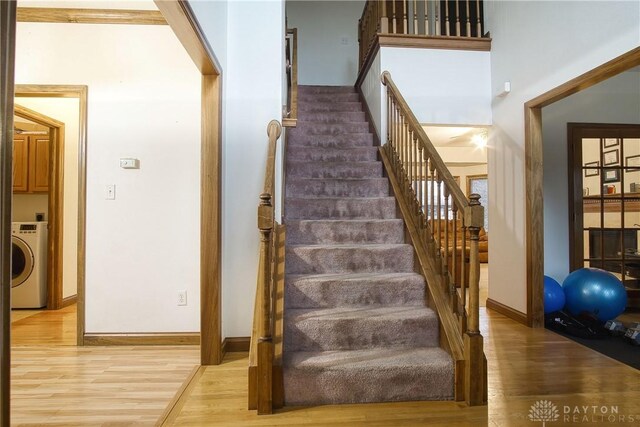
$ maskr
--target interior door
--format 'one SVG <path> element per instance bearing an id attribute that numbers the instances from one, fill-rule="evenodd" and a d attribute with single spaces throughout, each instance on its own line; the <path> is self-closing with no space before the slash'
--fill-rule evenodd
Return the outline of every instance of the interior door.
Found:
<path id="1" fill-rule="evenodd" d="M 628 125 L 569 124 L 570 218 L 570 249 L 571 271 L 583 267 L 596 267 L 612 272 L 625 284 L 629 298 L 629 306 L 638 305 L 640 294 L 640 126 Z"/>

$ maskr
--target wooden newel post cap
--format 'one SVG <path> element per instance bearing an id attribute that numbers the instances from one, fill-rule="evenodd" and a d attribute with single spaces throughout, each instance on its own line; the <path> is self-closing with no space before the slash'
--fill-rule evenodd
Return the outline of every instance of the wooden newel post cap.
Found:
<path id="1" fill-rule="evenodd" d="M 261 193 L 259 197 L 260 199 L 260 205 L 265 206 L 271 206 L 271 195 L 268 193 Z"/>
<path id="2" fill-rule="evenodd" d="M 480 195 L 476 193 L 473 193 L 469 195 L 469 204 L 472 206 L 476 206 L 481 204 L 480 201 L 481 196 Z"/>

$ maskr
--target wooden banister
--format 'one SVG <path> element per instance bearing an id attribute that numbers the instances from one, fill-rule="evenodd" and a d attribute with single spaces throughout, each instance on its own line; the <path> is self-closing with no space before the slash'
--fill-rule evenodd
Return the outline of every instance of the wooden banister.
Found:
<path id="1" fill-rule="evenodd" d="M 258 227 L 260 234 L 260 247 L 257 286 L 254 311 L 254 317 L 250 353 L 249 382 L 249 409 L 257 409 L 258 414 L 271 414 L 274 406 L 274 360 L 275 356 L 274 347 L 274 327 L 276 320 L 276 281 L 275 272 L 277 263 L 275 257 L 277 250 L 275 245 L 274 232 L 278 225 L 275 220 L 274 200 L 275 194 L 275 167 L 277 142 L 282 132 L 282 127 L 278 121 L 272 120 L 267 126 L 268 144 L 268 151 L 265 178 L 258 208 Z"/>
<path id="2" fill-rule="evenodd" d="M 475 0 L 475 5 L 471 7 L 470 0 L 424 0 L 420 2 L 416 0 L 367 0 L 358 25 L 360 70 L 368 61 L 370 56 L 375 50 L 376 39 L 380 35 L 411 35 L 411 44 L 415 46 L 415 40 L 416 36 L 428 39 L 449 39 L 459 41 L 466 39 L 475 39 L 484 37 L 482 32 L 483 18 L 482 0 Z M 439 45 L 438 40 L 433 45 Z"/>
<path id="3" fill-rule="evenodd" d="M 478 194 L 472 194 L 467 199 L 426 134 L 393 81 L 389 72 L 385 71 L 381 76 L 382 82 L 386 87 L 387 105 L 387 123 L 386 142 L 380 150 L 390 181 L 404 218 L 422 270 L 427 280 L 430 303 L 438 314 L 444 334 L 445 346 L 454 359 L 456 368 L 455 393 L 456 400 L 464 400 L 470 405 L 480 405 L 486 403 L 486 368 L 479 322 L 479 235 L 484 222 L 484 211 Z"/>
<path id="4" fill-rule="evenodd" d="M 287 86 L 287 104 L 282 125 L 285 127 L 296 127 L 297 121 L 298 99 L 298 86 L 297 47 L 297 28 L 287 29 L 286 46 L 285 50 L 287 66 L 286 64 Z"/>

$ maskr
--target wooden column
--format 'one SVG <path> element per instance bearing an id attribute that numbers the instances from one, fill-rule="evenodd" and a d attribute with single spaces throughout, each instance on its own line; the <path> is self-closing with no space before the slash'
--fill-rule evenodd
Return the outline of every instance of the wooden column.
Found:
<path id="1" fill-rule="evenodd" d="M 10 353 L 11 305 L 10 301 L 11 285 L 11 235 L 13 128 L 15 47 L 16 13 L 16 1 L 0 1 L 0 288 L 0 314 L 1 318 L 0 347 L 0 426 L 10 426 Z"/>

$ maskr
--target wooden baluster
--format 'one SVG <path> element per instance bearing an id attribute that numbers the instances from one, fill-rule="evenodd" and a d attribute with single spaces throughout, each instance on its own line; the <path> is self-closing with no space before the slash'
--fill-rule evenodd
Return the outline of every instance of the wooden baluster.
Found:
<path id="1" fill-rule="evenodd" d="M 480 227 L 476 222 L 480 222 L 483 210 L 479 202 L 480 196 L 472 193 L 469 197 L 469 212 L 468 217 L 472 219 L 469 227 L 470 235 L 470 275 L 468 327 L 463 339 L 465 358 L 465 393 L 467 403 L 473 406 L 483 404 L 485 392 L 485 370 L 483 348 L 483 338 L 480 333 L 479 324 L 479 273 L 478 242 Z"/>
<path id="2" fill-rule="evenodd" d="M 407 9 L 408 0 L 402 0 L 403 8 L 403 33 L 405 34 L 409 34 L 408 29 Z"/>
<path id="3" fill-rule="evenodd" d="M 470 6 L 470 0 L 466 0 L 466 35 L 467 37 L 471 37 L 471 25 Z"/>
<path id="4" fill-rule="evenodd" d="M 449 0 L 445 0 L 444 4 L 445 10 L 445 32 L 446 36 L 450 36 L 450 29 L 449 10 Z"/>
<path id="5" fill-rule="evenodd" d="M 383 35 L 389 32 L 389 20 L 387 14 L 387 0 L 382 0 L 378 2 L 378 3 L 381 10 L 380 12 L 381 16 L 380 23 L 380 31 Z"/>
<path id="6" fill-rule="evenodd" d="M 424 0 L 424 26 L 425 30 L 424 35 L 430 35 L 429 20 L 429 15 L 428 10 L 429 4 L 428 0 Z"/>
<path id="7" fill-rule="evenodd" d="M 413 185 L 414 175 L 414 167 L 413 144 L 413 135 L 411 130 L 407 126 L 406 131 L 408 158 L 408 172 L 407 193 L 410 199 L 412 198 Z"/>
<path id="8" fill-rule="evenodd" d="M 463 215 L 462 220 L 461 234 L 462 233 L 461 239 L 461 243 L 460 272 L 461 294 L 462 310 L 460 322 L 460 332 L 463 334 L 466 330 L 467 295 L 468 280 L 466 280 L 466 275 L 467 257 L 466 253 L 467 241 L 467 227 Z"/>
<path id="9" fill-rule="evenodd" d="M 431 177 L 429 185 L 430 185 L 430 206 L 431 236 L 432 243 L 435 238 L 436 229 L 435 214 L 435 166 L 433 161 L 431 158 L 430 163 L 430 175 Z M 434 246 L 434 256 L 435 254 L 435 244 Z"/>
<path id="10" fill-rule="evenodd" d="M 435 9 L 435 35 L 439 36 L 441 33 L 440 12 L 440 1 L 436 0 L 434 5 Z"/>
<path id="11" fill-rule="evenodd" d="M 407 177 L 407 147 L 405 135 L 406 126 L 404 114 L 403 116 L 399 111 L 400 117 L 400 123 L 401 125 L 399 130 L 400 132 L 400 136 L 402 143 L 402 156 L 403 176 L 402 176 L 404 183 L 406 183 Z M 403 191 L 405 188 L 403 185 Z"/>
<path id="12" fill-rule="evenodd" d="M 459 5 L 459 1 L 461 0 L 455 0 L 456 23 L 456 36 L 460 36 L 461 34 L 460 16 Z"/>
<path id="13" fill-rule="evenodd" d="M 437 210 L 436 214 L 437 220 L 437 249 L 437 256 L 438 268 L 441 274 L 442 272 L 441 268 L 442 266 L 441 262 L 442 258 L 442 232 L 441 203 L 441 183 L 440 172 L 437 171 L 436 177 L 437 181 L 436 183 L 437 195 Z"/>
<path id="14" fill-rule="evenodd" d="M 413 0 L 413 14 L 414 18 L 413 23 L 413 32 L 416 36 L 418 33 L 418 17 L 417 4 L 417 0 Z"/>
<path id="15" fill-rule="evenodd" d="M 453 246 L 451 256 L 451 268 L 453 280 L 452 286 L 451 299 L 451 305 L 453 309 L 454 313 L 459 313 L 458 295 L 456 290 L 456 286 L 460 286 L 460 280 L 458 276 L 459 272 L 459 268 L 457 264 L 458 238 L 457 215 L 458 209 L 456 202 L 452 200 L 452 215 L 454 224 L 453 229 Z"/>
<path id="16" fill-rule="evenodd" d="M 449 232 L 450 225 L 448 217 L 449 197 L 449 190 L 446 182 L 443 189 L 444 197 L 444 210 L 445 232 L 444 259 L 443 261 L 442 272 L 445 278 L 445 285 L 448 286 L 450 282 L 449 279 L 449 265 L 450 247 L 451 243 L 449 238 L 450 236 L 450 230 Z"/>
<path id="17" fill-rule="evenodd" d="M 480 4 L 480 0 L 476 0 L 476 4 L 477 22 L 477 37 L 482 37 L 481 19 Z"/>
<path id="18" fill-rule="evenodd" d="M 392 4 L 392 32 L 393 34 L 397 34 L 397 21 L 396 4 L 396 0 L 391 0 Z"/>
<path id="19" fill-rule="evenodd" d="M 418 143 L 417 134 L 413 133 L 413 143 L 412 147 L 413 147 L 414 170 L 413 191 L 413 198 L 415 205 L 416 211 L 416 215 L 418 215 L 420 211 L 420 205 L 418 197 L 418 175 L 419 169 L 420 163 L 419 165 L 420 160 L 418 156 Z"/>
<path id="20" fill-rule="evenodd" d="M 423 148 L 421 144 L 418 144 L 419 173 L 418 174 L 418 200 L 419 210 L 420 216 L 419 229 L 420 234 L 422 234 L 424 227 L 424 187 L 423 189 L 424 181 L 424 175 L 423 171 L 426 166 L 425 161 L 427 160 L 423 156 Z"/>

